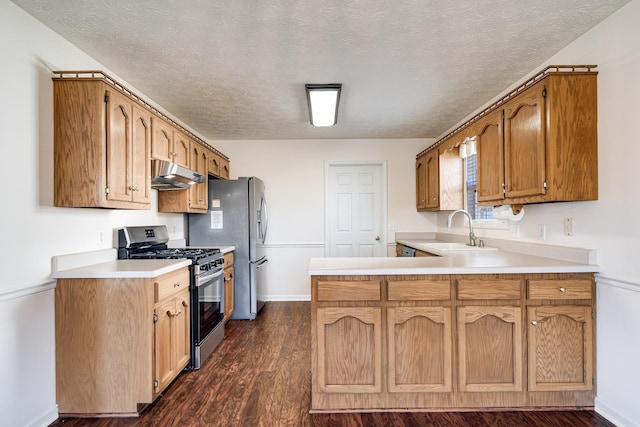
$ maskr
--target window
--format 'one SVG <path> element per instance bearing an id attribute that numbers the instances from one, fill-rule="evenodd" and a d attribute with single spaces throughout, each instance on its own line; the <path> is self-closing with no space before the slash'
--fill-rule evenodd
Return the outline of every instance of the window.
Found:
<path id="1" fill-rule="evenodd" d="M 477 199 L 477 156 L 474 154 L 466 157 L 465 162 L 465 181 L 466 183 L 465 187 L 466 201 L 465 199 L 466 209 L 474 220 L 493 220 L 492 210 L 492 206 L 478 206 Z"/>

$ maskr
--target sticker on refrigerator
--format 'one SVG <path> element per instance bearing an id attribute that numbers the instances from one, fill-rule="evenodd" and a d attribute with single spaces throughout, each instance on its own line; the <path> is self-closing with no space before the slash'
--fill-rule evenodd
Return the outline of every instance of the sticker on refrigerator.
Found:
<path id="1" fill-rule="evenodd" d="M 211 211 L 211 229 L 223 229 L 223 211 Z"/>

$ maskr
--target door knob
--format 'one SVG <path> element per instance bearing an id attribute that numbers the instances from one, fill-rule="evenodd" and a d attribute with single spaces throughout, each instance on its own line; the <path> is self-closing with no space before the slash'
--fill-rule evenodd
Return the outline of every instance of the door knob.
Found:
<path id="1" fill-rule="evenodd" d="M 377 241 L 379 241 L 381 239 L 380 236 L 376 236 L 375 239 Z"/>

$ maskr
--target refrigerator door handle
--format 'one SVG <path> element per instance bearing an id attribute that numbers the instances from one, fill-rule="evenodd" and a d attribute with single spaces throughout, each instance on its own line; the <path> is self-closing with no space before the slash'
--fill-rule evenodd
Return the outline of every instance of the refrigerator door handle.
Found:
<path id="1" fill-rule="evenodd" d="M 257 261 L 252 261 L 251 263 L 256 265 L 257 268 L 259 268 L 264 265 L 268 263 L 268 259 L 264 256 Z"/>

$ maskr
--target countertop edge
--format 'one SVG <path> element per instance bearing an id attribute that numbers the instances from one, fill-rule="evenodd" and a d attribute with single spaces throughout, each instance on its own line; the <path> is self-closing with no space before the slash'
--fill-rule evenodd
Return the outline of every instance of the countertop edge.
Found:
<path id="1" fill-rule="evenodd" d="M 168 260 L 114 260 L 102 263 L 94 264 L 72 269 L 57 271 L 51 276 L 56 279 L 105 279 L 128 278 L 154 278 L 179 269 L 191 265 L 191 260 L 185 259 L 172 259 Z"/>

